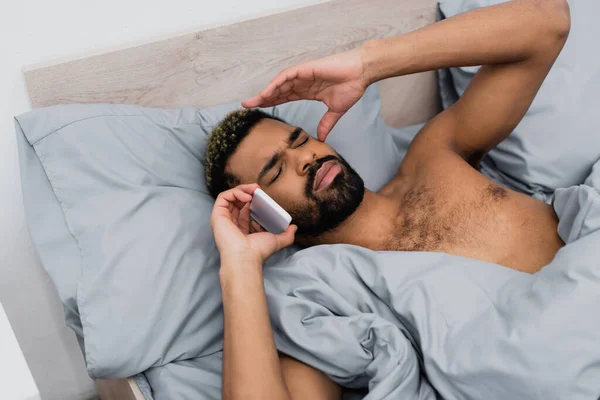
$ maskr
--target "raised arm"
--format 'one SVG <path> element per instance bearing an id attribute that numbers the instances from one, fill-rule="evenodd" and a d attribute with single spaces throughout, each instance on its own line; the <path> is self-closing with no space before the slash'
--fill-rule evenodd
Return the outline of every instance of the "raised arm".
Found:
<path id="1" fill-rule="evenodd" d="M 309 62 L 284 70 L 260 93 L 243 103 L 245 107 L 269 106 L 300 99 L 315 99 L 324 102 L 329 108 L 318 127 L 319 139 L 324 140 L 337 121 L 362 95 L 368 85 L 386 78 L 451 67 L 484 65 L 458 103 L 432 121 L 428 128 L 444 128 L 445 135 L 437 135 L 434 145 L 449 146 L 468 159 L 472 154 L 485 152 L 503 140 L 514 128 L 526 112 L 564 44 L 570 29 L 569 7 L 566 0 L 516 0 L 499 5 L 483 8 L 455 16 L 412 32 L 387 39 L 372 41 L 356 49 Z"/>
<path id="2" fill-rule="evenodd" d="M 211 217 L 211 223 L 221 258 L 220 278 L 222 290 L 224 317 L 223 378 L 223 399 L 228 400 L 242 399 L 281 400 L 313 399 L 318 400 L 340 400 L 342 391 L 326 375 L 289 357 L 279 356 L 275 346 L 268 312 L 262 272 L 263 261 L 273 253 L 293 243 L 295 227 L 291 226 L 287 231 L 279 235 L 274 235 L 251 223 L 249 207 L 253 192 L 259 185 L 240 185 L 220 194 L 216 200 Z"/>
<path id="3" fill-rule="evenodd" d="M 457 103 L 430 122 L 413 145 L 422 147 L 419 156 L 438 146 L 446 146 L 469 161 L 475 162 L 509 135 L 524 116 L 565 43 L 570 27 L 569 7 L 566 0 L 517 0 L 507 3 L 479 9 L 453 17 L 406 35 L 367 44 L 365 63 L 373 81 L 440 68 L 483 65 Z"/>

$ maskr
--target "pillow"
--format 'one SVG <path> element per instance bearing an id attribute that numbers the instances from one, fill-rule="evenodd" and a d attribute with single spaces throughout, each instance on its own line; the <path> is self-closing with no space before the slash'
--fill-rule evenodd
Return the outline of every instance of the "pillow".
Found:
<path id="1" fill-rule="evenodd" d="M 592 0 L 570 1 L 572 25 L 570 36 L 563 50 L 540 90 L 527 114 L 511 135 L 489 154 L 482 164 L 493 177 L 512 187 L 548 201 L 555 188 L 581 184 L 590 171 L 594 162 L 600 158 L 599 135 L 600 118 L 598 94 L 600 90 L 600 60 L 597 56 L 596 38 L 600 35 L 600 27 L 596 21 L 600 11 L 600 2 Z M 446 108 L 456 100 L 456 95 L 462 94 L 477 71 L 478 67 L 452 68 L 440 73 L 440 83 L 443 102 Z M 447 18 L 476 8 L 505 2 L 505 0 L 439 0 L 441 14 Z"/>
<path id="2" fill-rule="evenodd" d="M 130 105 L 64 105 L 34 110 L 16 118 L 27 225 L 42 263 L 55 283 L 65 308 L 67 323 L 77 333 L 91 378 L 123 378 L 172 361 L 205 356 L 221 350 L 222 326 L 220 287 L 218 280 L 219 255 L 214 244 L 209 222 L 213 201 L 205 186 L 202 166 L 207 135 L 215 124 L 240 104 L 231 104 L 202 110 L 187 108 L 168 110 L 146 108 Z M 390 133 L 394 131 L 379 118 L 380 101 L 377 86 L 372 86 L 361 99 L 340 121 L 328 140 L 364 178 L 367 187 L 377 190 L 395 175 L 400 159 Z M 315 134 L 318 121 L 325 111 L 325 106 L 318 102 L 300 101 L 265 110 Z M 276 256 L 283 257 L 296 249 L 292 248 Z"/>

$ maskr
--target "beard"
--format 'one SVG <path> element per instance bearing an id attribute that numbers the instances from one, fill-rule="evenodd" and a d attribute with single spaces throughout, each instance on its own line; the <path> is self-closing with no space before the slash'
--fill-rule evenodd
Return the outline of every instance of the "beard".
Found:
<path id="1" fill-rule="evenodd" d="M 335 156 L 331 155 L 318 159 L 308 172 L 305 193 L 308 200 L 308 205 L 292 206 L 289 211 L 293 222 L 298 228 L 297 232 L 299 236 L 312 237 L 320 235 L 332 230 L 338 226 L 357 210 L 363 199 L 365 190 L 363 180 L 353 168 L 339 154 Z M 336 160 L 341 166 L 341 170 L 328 187 L 319 193 L 315 193 L 314 186 L 317 172 L 325 162 Z"/>

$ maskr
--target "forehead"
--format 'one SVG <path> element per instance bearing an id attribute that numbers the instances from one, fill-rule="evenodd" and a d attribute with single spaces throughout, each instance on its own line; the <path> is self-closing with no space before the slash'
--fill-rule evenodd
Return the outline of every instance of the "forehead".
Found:
<path id="1" fill-rule="evenodd" d="M 227 163 L 226 170 L 241 179 L 242 183 L 251 183 L 255 182 L 258 175 L 261 170 L 277 150 L 283 149 L 287 144 L 287 140 L 291 132 L 294 131 L 295 127 L 277 120 L 269 119 L 264 119 L 257 123 L 247 136 L 243 139 L 234 153 L 229 159 Z"/>

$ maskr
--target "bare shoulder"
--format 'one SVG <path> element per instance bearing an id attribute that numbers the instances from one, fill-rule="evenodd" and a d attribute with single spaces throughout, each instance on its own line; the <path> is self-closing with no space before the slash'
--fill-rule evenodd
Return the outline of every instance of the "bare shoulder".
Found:
<path id="1" fill-rule="evenodd" d="M 455 144 L 454 139 L 460 126 L 453 114 L 446 111 L 441 113 L 426 124 L 416 136 L 412 142 L 405 157 L 400 166 L 397 176 L 407 180 L 420 181 L 425 178 L 429 179 L 437 175 L 447 176 L 450 174 L 461 179 L 469 178 L 478 179 L 485 178 L 479 172 L 479 162 L 485 154 L 474 152 L 466 153 L 460 151 Z"/>
<path id="2" fill-rule="evenodd" d="M 398 174 L 408 176 L 414 176 L 425 168 L 435 167 L 441 163 L 445 163 L 457 161 L 457 154 L 453 148 L 450 138 L 455 135 L 456 126 L 446 112 L 442 112 L 426 124 L 418 133 L 413 140 L 400 166 Z"/>
<path id="3" fill-rule="evenodd" d="M 295 359 L 280 353 L 280 360 L 282 372 L 284 379 L 292 400 L 299 399 L 330 400 L 338 400 L 342 398 L 342 392 L 340 386 L 335 383 L 324 373 Z"/>
<path id="4" fill-rule="evenodd" d="M 442 113 L 425 125 L 412 142 L 395 178 L 382 190 L 386 192 L 400 194 L 408 192 L 412 189 L 425 185 L 436 192 L 445 192 L 459 188 L 466 190 L 484 186 L 490 183 L 489 179 L 479 172 L 479 161 L 485 154 L 475 154 L 469 155 L 461 154 L 454 146 L 452 141 L 457 127 L 452 118 L 447 114 Z"/>

